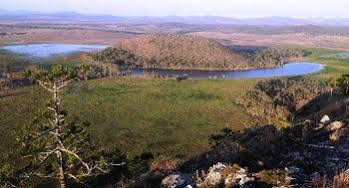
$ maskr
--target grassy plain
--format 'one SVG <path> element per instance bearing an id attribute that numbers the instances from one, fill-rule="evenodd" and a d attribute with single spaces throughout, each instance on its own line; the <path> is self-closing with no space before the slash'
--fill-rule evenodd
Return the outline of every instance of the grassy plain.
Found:
<path id="1" fill-rule="evenodd" d="M 63 105 L 70 115 L 79 117 L 80 119 L 89 121 L 92 125 L 90 131 L 105 143 L 119 146 L 121 150 L 131 156 L 138 155 L 144 152 L 167 155 L 172 157 L 179 156 L 189 157 L 204 151 L 209 147 L 208 140 L 210 135 L 218 132 L 226 127 L 238 130 L 252 125 L 258 122 L 249 116 L 241 106 L 237 104 L 237 100 L 244 92 L 255 84 L 257 80 L 189 80 L 181 82 L 152 79 L 131 78 L 119 79 L 112 78 L 108 79 L 90 81 L 76 84 L 65 92 Z M 42 106 L 47 95 L 32 88 L 26 88 L 21 92 L 17 91 L 18 95 L 9 97 L 3 97 L 0 101 L 1 112 L 0 117 L 0 122 L 2 133 L 15 129 L 28 122 L 35 111 Z"/>

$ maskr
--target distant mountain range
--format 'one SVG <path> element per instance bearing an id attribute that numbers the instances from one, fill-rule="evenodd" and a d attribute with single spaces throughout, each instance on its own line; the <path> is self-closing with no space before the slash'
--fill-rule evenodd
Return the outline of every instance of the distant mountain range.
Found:
<path id="1" fill-rule="evenodd" d="M 127 17 L 108 15 L 96 15 L 82 14 L 74 12 L 45 13 L 27 11 L 14 11 L 0 10 L 0 19 L 19 20 L 57 20 L 76 21 L 99 22 L 106 22 L 128 24 L 149 24 L 172 23 L 197 24 L 212 25 L 316 25 L 345 26 L 349 25 L 349 18 L 310 18 L 306 19 L 283 17 L 276 17 L 254 18 L 234 18 L 214 16 L 176 16 L 154 17 Z"/>

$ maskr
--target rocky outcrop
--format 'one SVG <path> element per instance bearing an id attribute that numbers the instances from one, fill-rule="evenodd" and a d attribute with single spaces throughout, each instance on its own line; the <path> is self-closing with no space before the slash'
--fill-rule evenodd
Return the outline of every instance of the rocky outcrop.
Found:
<path id="1" fill-rule="evenodd" d="M 343 123 L 339 121 L 335 121 L 331 123 L 325 128 L 329 131 L 336 131 L 342 128 L 343 127 Z"/>
<path id="2" fill-rule="evenodd" d="M 224 181 L 225 187 L 237 187 L 246 188 L 250 188 L 254 187 L 255 181 L 255 177 L 252 177 L 251 173 L 250 175 L 247 170 L 243 168 L 240 168 L 237 172 L 229 174 L 225 179 L 225 183 Z"/>
<path id="3" fill-rule="evenodd" d="M 164 188 L 192 188 L 196 187 L 196 184 L 194 179 L 192 175 L 190 174 L 185 174 L 178 173 L 167 176 L 165 179 L 162 180 L 161 187 Z"/>
<path id="4" fill-rule="evenodd" d="M 195 172 L 195 185 L 189 183 L 181 178 L 168 177 L 163 183 L 169 185 L 166 187 L 193 186 L 206 188 L 215 187 L 240 187 L 244 188 L 263 187 L 314 187 L 314 182 L 321 182 L 325 179 L 331 183 L 336 177 L 341 184 L 349 187 L 349 170 L 338 174 L 338 169 L 348 169 L 349 139 L 346 138 L 349 133 L 349 120 L 335 118 L 331 120 L 328 116 L 324 116 L 321 120 L 307 121 L 296 125 L 296 127 L 288 132 L 277 131 L 273 134 L 269 134 L 274 130 L 265 127 L 261 129 L 250 129 L 250 134 L 237 134 L 235 135 L 231 132 L 225 133 L 217 143 L 213 149 L 216 153 L 220 152 L 234 160 L 227 161 L 225 157 L 215 157 L 221 155 L 213 155 L 212 160 L 223 161 L 216 163 L 210 163 L 216 165 L 196 166 L 199 168 L 184 168 L 186 172 Z M 258 160 L 250 160 L 234 158 L 234 156 L 239 156 L 238 145 L 243 146 L 245 150 L 249 150 L 247 157 L 251 157 L 252 153 Z M 241 165 L 260 170 L 250 173 L 247 168 L 243 168 L 237 165 L 230 165 L 236 161 Z M 276 149 L 271 152 L 262 153 L 271 148 Z M 176 183 L 169 184 L 165 182 L 171 182 L 171 181 Z M 281 147 L 274 147 L 281 143 Z M 197 158 L 200 159 L 205 161 L 205 158 Z M 197 163 L 206 165 L 208 163 Z"/>
<path id="5" fill-rule="evenodd" d="M 209 172 L 205 179 L 204 184 L 208 186 L 216 186 L 224 182 L 224 175 L 223 173 L 230 167 L 226 164 L 220 163 L 215 164 L 217 165 L 212 166 L 209 170 Z"/>

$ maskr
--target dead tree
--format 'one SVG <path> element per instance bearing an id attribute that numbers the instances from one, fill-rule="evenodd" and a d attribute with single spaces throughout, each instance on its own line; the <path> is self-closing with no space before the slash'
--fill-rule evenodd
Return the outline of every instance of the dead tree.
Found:
<path id="1" fill-rule="evenodd" d="M 57 180 L 60 188 L 65 188 L 66 186 L 67 179 L 78 180 L 85 177 L 89 177 L 107 173 L 113 167 L 124 165 L 126 163 L 119 163 L 115 164 L 104 160 L 92 161 L 88 162 L 84 161 L 77 151 L 79 150 L 78 146 L 70 144 L 86 132 L 84 128 L 78 130 L 75 128 L 71 131 L 67 122 L 65 113 L 60 106 L 62 100 L 61 93 L 63 89 L 76 79 L 78 73 L 74 69 L 60 65 L 53 67 L 51 71 L 47 72 L 40 70 L 30 70 L 25 73 L 27 77 L 36 82 L 46 91 L 50 93 L 52 98 L 47 106 L 47 109 L 49 113 L 47 124 L 44 125 L 46 131 L 31 133 L 30 139 L 43 139 L 44 143 L 43 150 L 33 157 L 33 161 L 35 161 L 35 165 L 30 172 L 23 174 L 20 184 L 34 176 L 45 178 L 52 178 Z M 50 174 L 45 174 L 39 171 L 40 166 L 47 162 L 49 163 L 53 161 L 59 166 Z M 24 146 L 29 143 L 23 143 Z"/>

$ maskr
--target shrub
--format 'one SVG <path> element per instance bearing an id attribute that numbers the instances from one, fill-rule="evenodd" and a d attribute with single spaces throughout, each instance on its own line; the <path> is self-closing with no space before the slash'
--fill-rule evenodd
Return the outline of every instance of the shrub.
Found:
<path id="1" fill-rule="evenodd" d="M 290 182 L 290 178 L 288 178 L 288 174 L 286 171 L 278 169 L 274 170 L 264 170 L 259 172 L 257 176 L 259 177 L 261 182 L 273 185 L 284 186 L 288 185 L 292 182 Z"/>
<path id="2" fill-rule="evenodd" d="M 345 95 L 349 95 L 349 74 L 344 74 L 346 75 L 343 75 L 339 78 L 337 80 L 337 87 L 340 91 L 341 93 Z"/>

